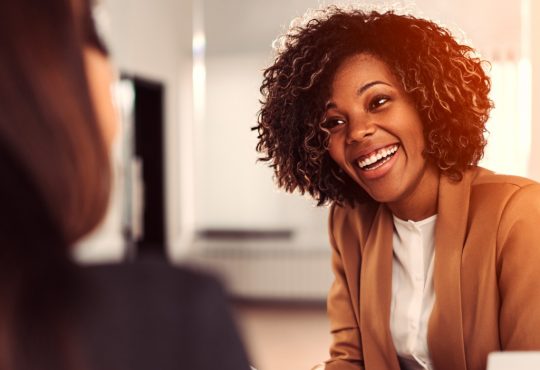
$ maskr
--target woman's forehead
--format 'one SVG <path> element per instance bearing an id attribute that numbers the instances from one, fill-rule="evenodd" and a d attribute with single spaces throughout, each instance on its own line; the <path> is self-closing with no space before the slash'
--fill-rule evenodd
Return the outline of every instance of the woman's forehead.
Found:
<path id="1" fill-rule="evenodd" d="M 333 77 L 332 86 L 346 82 L 354 82 L 361 85 L 377 80 L 381 80 L 386 83 L 392 85 L 396 85 L 397 81 L 389 66 L 382 60 L 373 54 L 367 53 L 359 53 L 344 59 L 337 69 Z"/>

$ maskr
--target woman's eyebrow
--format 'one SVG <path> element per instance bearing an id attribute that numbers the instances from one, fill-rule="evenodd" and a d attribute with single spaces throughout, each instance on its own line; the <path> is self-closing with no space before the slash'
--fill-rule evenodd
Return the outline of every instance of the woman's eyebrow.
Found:
<path id="1" fill-rule="evenodd" d="M 325 106 L 326 111 L 327 110 L 337 108 L 337 105 L 332 101 L 328 101 Z"/>
<path id="2" fill-rule="evenodd" d="M 365 91 L 374 86 L 378 84 L 383 84 L 388 86 L 392 86 L 390 84 L 382 81 L 377 80 L 375 81 L 369 82 L 365 84 L 357 90 L 356 94 L 358 96 L 362 95 Z"/>

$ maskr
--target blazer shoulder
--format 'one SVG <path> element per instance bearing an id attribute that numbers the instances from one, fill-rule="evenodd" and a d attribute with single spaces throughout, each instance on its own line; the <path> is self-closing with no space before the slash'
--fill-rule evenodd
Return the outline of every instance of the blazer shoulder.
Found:
<path id="1" fill-rule="evenodd" d="M 177 369 L 180 363 L 184 369 L 214 369 L 217 362 L 223 370 L 249 369 L 247 358 L 230 309 L 227 294 L 216 278 L 188 267 L 172 266 L 168 263 L 156 260 L 144 260 L 130 263 L 113 264 L 85 267 L 82 272 L 86 282 L 84 291 L 85 295 L 79 316 L 82 339 L 89 356 L 97 362 L 91 367 L 102 369 L 154 369 L 167 370 Z"/>
<path id="2" fill-rule="evenodd" d="M 508 210 L 509 206 L 513 206 L 518 205 L 522 207 L 529 203 L 533 204 L 540 200 L 540 184 L 534 180 L 518 176 L 496 174 L 488 170 L 480 169 L 477 175 L 471 185 L 471 205 L 473 209 L 485 209 L 492 213 L 496 213 L 501 217 L 504 210 Z"/>
<path id="3" fill-rule="evenodd" d="M 129 263 L 105 264 L 83 267 L 83 275 L 86 286 L 90 291 L 96 292 L 106 301 L 145 301 L 149 299 L 159 302 L 168 302 L 168 304 L 176 304 L 186 307 L 192 304 L 197 305 L 199 301 L 204 300 L 208 297 L 222 297 L 226 294 L 220 281 L 212 275 L 198 271 L 190 267 L 182 266 L 174 266 L 168 263 L 152 259 L 144 259 L 140 261 Z"/>
<path id="4" fill-rule="evenodd" d="M 474 186 L 485 185 L 489 186 L 514 188 L 515 189 L 520 188 L 531 185 L 539 185 L 539 183 L 531 179 L 519 176 L 499 174 L 493 172 L 482 168 L 478 168 L 477 173 L 472 185 Z"/>

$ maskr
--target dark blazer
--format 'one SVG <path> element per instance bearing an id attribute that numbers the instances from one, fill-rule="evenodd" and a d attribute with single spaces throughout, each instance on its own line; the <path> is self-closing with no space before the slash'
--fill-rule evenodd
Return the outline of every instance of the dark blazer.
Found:
<path id="1" fill-rule="evenodd" d="M 83 310 L 80 318 L 84 353 L 88 358 L 92 368 L 103 370 L 216 370 L 249 370 L 248 361 L 232 317 L 225 294 L 219 283 L 212 277 L 184 268 L 173 267 L 163 262 L 148 261 L 126 264 L 116 264 L 87 267 L 83 268 Z"/>
<path id="2" fill-rule="evenodd" d="M 488 352 L 504 350 L 540 350 L 540 184 L 525 178 L 498 175 L 477 166 L 465 172 L 462 182 L 452 182 L 445 175 L 440 178 L 438 201 L 438 215 L 435 233 L 435 259 L 434 286 L 436 299 L 428 325 L 428 344 L 434 367 L 439 370 L 484 370 Z M 327 370 L 365 369 L 370 370 L 400 370 L 389 327 L 392 277 L 392 214 L 384 204 L 370 203 L 353 208 L 333 206 L 330 218 L 330 236 L 333 247 L 333 265 L 335 280 L 328 298 L 328 308 L 333 336 L 330 359 L 325 366 Z"/>

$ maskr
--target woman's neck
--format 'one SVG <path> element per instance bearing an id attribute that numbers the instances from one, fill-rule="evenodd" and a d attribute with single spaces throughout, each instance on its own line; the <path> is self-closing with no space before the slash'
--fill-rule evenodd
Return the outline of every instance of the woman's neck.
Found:
<path id="1" fill-rule="evenodd" d="M 411 193 L 399 200 L 386 204 L 395 216 L 403 220 L 420 221 L 436 214 L 437 212 L 439 181 L 440 174 L 438 168 L 431 165 L 427 165 L 426 169 L 418 184 Z"/>

